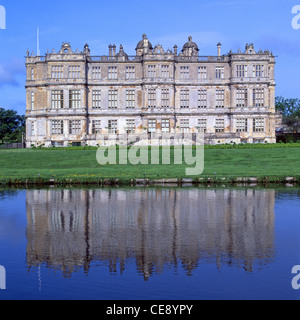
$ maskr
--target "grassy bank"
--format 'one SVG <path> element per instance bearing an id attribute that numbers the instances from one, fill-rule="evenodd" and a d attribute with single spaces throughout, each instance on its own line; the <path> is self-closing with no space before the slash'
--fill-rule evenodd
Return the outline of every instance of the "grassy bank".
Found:
<path id="1" fill-rule="evenodd" d="M 171 152 L 171 165 L 110 165 L 100 166 L 96 160 L 96 148 L 49 149 L 5 150 L 0 150 L 0 184 L 47 184 L 51 183 L 60 184 L 91 183 L 102 184 L 104 180 L 111 181 L 118 179 L 119 184 L 128 184 L 137 179 L 161 180 L 166 179 L 183 179 L 190 178 L 196 181 L 206 181 L 210 179 L 219 182 L 235 182 L 254 177 L 259 181 L 280 182 L 285 182 L 286 177 L 295 177 L 297 182 L 300 183 L 300 146 L 296 144 L 286 145 L 279 144 L 272 146 L 227 146 L 205 147 L 205 169 L 201 176 L 186 177 L 185 172 L 187 165 L 173 165 L 173 152 Z"/>

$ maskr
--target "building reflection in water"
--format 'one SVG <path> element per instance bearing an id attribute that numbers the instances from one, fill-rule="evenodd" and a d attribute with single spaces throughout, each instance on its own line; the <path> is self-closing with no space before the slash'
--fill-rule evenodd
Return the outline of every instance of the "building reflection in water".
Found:
<path id="1" fill-rule="evenodd" d="M 27 263 L 29 267 L 36 267 L 43 264 L 50 268 L 62 270 L 64 276 L 69 277 L 74 272 L 82 268 L 88 273 L 92 262 L 101 262 L 108 265 L 111 273 L 123 272 L 128 264 L 136 264 L 137 271 L 147 279 L 154 273 L 162 273 L 166 268 L 175 270 L 180 264 L 189 276 L 202 263 L 215 263 L 219 269 L 224 265 L 243 268 L 250 273 L 254 266 L 262 266 L 269 263 L 274 258 L 274 210 L 275 190 L 185 189 L 112 189 L 86 190 L 68 189 L 64 190 L 52 189 L 50 190 L 27 190 L 27 197 Z"/>

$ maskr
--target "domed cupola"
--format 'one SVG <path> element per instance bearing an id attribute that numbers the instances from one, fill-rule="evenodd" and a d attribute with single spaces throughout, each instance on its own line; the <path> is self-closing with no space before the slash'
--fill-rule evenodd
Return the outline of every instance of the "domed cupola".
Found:
<path id="1" fill-rule="evenodd" d="M 182 52 L 184 56 L 197 56 L 199 52 L 199 49 L 196 43 L 192 41 L 192 37 L 191 36 L 188 38 L 189 40 L 183 47 Z"/>
<path id="2" fill-rule="evenodd" d="M 140 56 L 144 54 L 151 53 L 153 50 L 152 44 L 151 44 L 146 35 L 147 34 L 143 34 L 143 39 L 137 44 L 136 51 L 138 56 Z"/>

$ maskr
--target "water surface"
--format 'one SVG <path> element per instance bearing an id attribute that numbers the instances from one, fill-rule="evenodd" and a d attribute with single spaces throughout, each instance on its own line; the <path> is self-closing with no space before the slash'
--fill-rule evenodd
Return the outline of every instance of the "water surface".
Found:
<path id="1" fill-rule="evenodd" d="M 149 300 L 180 299 L 187 300 L 214 299 L 300 299 L 300 293 L 292 288 L 292 267 L 300 264 L 300 192 L 297 188 L 275 189 L 244 188 L 238 189 L 182 188 L 74 189 L 52 189 L 37 190 L 0 190 L 0 265 L 5 267 L 7 275 L 7 290 L 0 290 L 0 299 L 54 299 Z"/>

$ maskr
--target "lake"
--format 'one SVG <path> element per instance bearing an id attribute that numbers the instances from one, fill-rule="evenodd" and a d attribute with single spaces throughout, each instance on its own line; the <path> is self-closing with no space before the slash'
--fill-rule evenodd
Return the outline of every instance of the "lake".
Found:
<path id="1" fill-rule="evenodd" d="M 256 187 L 226 188 L 198 188 L 192 187 L 170 188 L 150 188 L 107 188 L 99 189 L 77 188 L 48 188 L 37 190 L 18 190 L 14 189 L 0 190 L 0 265 L 5 268 L 6 290 L 0 290 L 0 299 L 35 299 L 145 300 L 272 299 L 300 299 L 300 291 L 292 288 L 292 268 L 300 263 L 300 188 L 260 188 Z"/>

